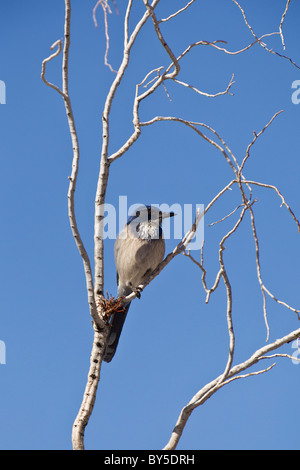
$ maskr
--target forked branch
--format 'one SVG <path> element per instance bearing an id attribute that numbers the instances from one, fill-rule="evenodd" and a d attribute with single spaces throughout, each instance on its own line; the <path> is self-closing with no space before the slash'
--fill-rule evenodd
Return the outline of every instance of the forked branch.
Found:
<path id="1" fill-rule="evenodd" d="M 284 345 L 299 338 L 300 338 L 300 329 L 297 329 L 267 345 L 259 349 L 250 357 L 244 361 L 232 367 L 228 373 L 226 380 L 223 382 L 223 374 L 219 376 L 209 383 L 196 393 L 187 405 L 182 409 L 171 435 L 170 439 L 164 448 L 166 450 L 171 450 L 175 449 L 178 443 L 189 418 L 193 410 L 205 403 L 209 398 L 221 388 L 235 380 L 249 377 L 269 371 L 275 364 L 262 370 L 248 373 L 244 375 L 237 375 L 242 372 L 249 369 L 260 361 L 268 358 L 266 355 L 270 352 L 278 349 Z M 283 354 L 278 356 L 283 357 Z"/>

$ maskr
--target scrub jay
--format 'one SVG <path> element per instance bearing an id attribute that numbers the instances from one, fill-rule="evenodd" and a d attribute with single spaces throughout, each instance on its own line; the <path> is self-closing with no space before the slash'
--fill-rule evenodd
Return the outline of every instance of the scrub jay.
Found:
<path id="1" fill-rule="evenodd" d="M 118 297 L 126 296 L 133 292 L 140 296 L 138 286 L 144 282 L 158 266 L 164 258 L 165 246 L 161 225 L 164 218 L 175 216 L 174 212 L 162 212 L 157 208 L 153 206 L 142 206 L 136 210 L 135 214 L 129 218 L 124 228 L 120 233 L 116 241 L 114 250 L 117 273 Z M 131 302 L 124 303 L 124 311 L 114 313 L 110 324 L 110 330 L 107 342 L 106 350 L 104 356 L 104 361 L 110 362 L 114 356 L 122 329 Z"/>

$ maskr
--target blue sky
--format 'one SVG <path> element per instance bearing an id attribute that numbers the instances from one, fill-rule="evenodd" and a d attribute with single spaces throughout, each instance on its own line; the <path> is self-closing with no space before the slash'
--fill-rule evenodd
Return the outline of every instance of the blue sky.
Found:
<path id="1" fill-rule="evenodd" d="M 92 334 L 82 264 L 70 231 L 67 210 L 68 175 L 71 171 L 72 149 L 62 98 L 53 90 L 45 86 L 40 77 L 42 60 L 49 55 L 51 43 L 63 37 L 64 1 L 0 1 L 0 79 L 6 83 L 6 105 L 0 105 L 1 135 L 0 139 L 1 243 L 2 249 L 0 339 L 6 346 L 6 364 L 0 365 L 0 449 L 70 449 L 72 424 L 80 404 L 88 371 Z M 103 364 L 95 408 L 86 432 L 86 449 L 159 449 L 166 444 L 181 409 L 199 389 L 223 371 L 227 360 L 228 344 L 225 288 L 221 285 L 206 305 L 199 269 L 185 257 L 179 255 L 132 304 L 121 338 L 116 356 L 110 364 Z M 299 142 L 300 106 L 292 103 L 292 82 L 300 79 L 300 71 L 287 60 L 268 53 L 257 45 L 241 55 L 229 56 L 208 47 L 196 48 L 183 60 L 179 79 L 210 93 L 223 91 L 235 73 L 234 95 L 206 98 L 174 83 L 166 83 L 172 102 L 161 88 L 141 105 L 141 120 L 148 120 L 157 115 L 174 116 L 206 123 L 218 131 L 241 162 L 255 131 L 259 132 L 277 110 L 284 110 L 256 143 L 244 172 L 246 178 L 276 185 L 299 218 Z M 181 439 L 178 449 L 299 449 L 299 367 L 287 359 L 278 359 L 276 367 L 266 374 L 235 382 L 219 391 L 192 415 Z M 222 155 L 189 129 L 178 123 L 158 123 L 144 129 L 140 138 L 127 154 L 111 166 L 106 201 L 118 207 L 119 195 L 127 196 L 129 203 L 207 204 L 234 177 Z M 81 156 L 76 197 L 76 207 L 79 229 L 89 254 L 93 259 L 93 229 L 94 203 L 101 149 L 101 115 L 105 98 L 114 76 L 104 64 L 105 42 L 102 11 L 97 12 L 99 28 L 93 25 L 92 12 L 95 2 L 73 0 L 72 11 L 69 86 L 79 139 Z M 263 279 L 267 287 L 279 298 L 299 309 L 299 235 L 296 226 L 274 192 L 256 188 L 254 209 L 260 244 Z M 256 275 L 255 250 L 248 213 L 239 229 L 228 242 L 224 256 L 233 291 L 233 319 L 236 336 L 235 364 L 244 360 L 266 341 L 261 295 Z M 210 2 L 196 1 L 184 15 L 160 26 L 169 45 L 177 56 L 191 43 L 200 40 L 226 40 L 228 50 L 239 50 L 253 41 L 237 7 L 231 1 L 214 0 Z M 153 32 L 153 25 L 149 20 L 132 51 L 131 62 L 112 107 L 110 153 L 116 151 L 132 133 L 132 104 L 136 86 L 152 68 L 169 65 L 169 60 Z M 205 219 L 205 255 L 208 285 L 213 284 L 218 268 L 218 243 L 238 219 L 238 212 L 221 223 L 209 228 L 210 223 L 224 217 L 241 202 L 237 189 L 225 195 Z M 256 35 L 277 31 L 286 1 L 255 0 L 242 3 Z M 300 4 L 292 0 L 284 24 L 286 54 L 300 65 Z M 299 327 L 296 315 L 267 299 L 270 342 Z M 110 63 L 117 69 L 122 57 L 124 2 L 118 1 L 119 15 L 110 15 Z M 105 290 L 116 295 L 116 276 L 113 257 L 113 240 L 107 240 L 105 247 Z M 162 1 L 157 10 L 158 18 L 165 17 L 186 4 L 184 0 Z M 61 85 L 61 56 L 47 66 L 47 78 Z M 130 24 L 131 28 L 143 13 L 143 1 L 135 1 Z M 276 36 L 268 40 L 269 46 L 282 53 L 280 38 Z M 166 251 L 170 251 L 178 241 L 166 240 Z M 291 343 L 281 351 L 294 354 Z"/>

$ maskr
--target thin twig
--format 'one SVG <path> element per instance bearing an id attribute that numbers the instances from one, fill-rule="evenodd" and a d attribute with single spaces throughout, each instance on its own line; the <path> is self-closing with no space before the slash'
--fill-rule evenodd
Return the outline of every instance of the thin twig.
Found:
<path id="1" fill-rule="evenodd" d="M 235 225 L 222 239 L 219 245 L 219 262 L 220 266 L 221 274 L 223 278 L 226 289 L 227 295 L 227 311 L 226 315 L 227 319 L 227 324 L 229 336 L 229 351 L 227 363 L 223 374 L 221 378 L 220 377 L 220 382 L 225 381 L 231 368 L 233 362 L 235 343 L 235 338 L 233 326 L 232 313 L 232 291 L 230 283 L 225 265 L 223 254 L 225 248 L 224 244 L 227 239 L 234 233 L 235 233 L 242 221 L 246 211 L 252 207 L 253 201 L 251 205 L 244 205 L 239 218 Z"/>
<path id="2" fill-rule="evenodd" d="M 183 86 L 191 89 L 195 92 L 201 95 L 214 98 L 225 94 L 234 95 L 229 91 L 231 87 L 235 82 L 233 79 L 234 78 L 234 74 L 233 74 L 227 87 L 225 91 L 214 93 L 216 94 L 210 94 L 199 90 L 195 87 L 188 84 L 177 79 L 173 78 L 173 81 Z"/>
<path id="3" fill-rule="evenodd" d="M 211 223 L 207 226 L 211 227 L 217 224 L 222 222 L 228 218 L 232 215 L 241 207 L 242 207 L 241 203 L 240 205 L 238 205 L 235 209 L 225 216 L 219 220 Z"/>
<path id="4" fill-rule="evenodd" d="M 96 17 L 96 11 L 99 5 L 102 7 L 104 15 L 104 24 L 105 30 L 106 44 L 106 48 L 104 56 L 104 62 L 105 64 L 112 72 L 117 73 L 108 61 L 109 46 L 110 40 L 108 28 L 108 13 L 112 14 L 112 12 L 108 3 L 108 0 L 98 0 L 96 4 L 93 9 L 93 18 L 95 26 L 96 27 L 98 27 L 98 25 Z"/>
<path id="5" fill-rule="evenodd" d="M 277 364 L 275 363 L 272 364 L 272 365 L 264 369 L 258 371 L 245 374 L 240 374 L 242 375 L 235 376 L 225 381 L 223 385 L 226 385 L 234 381 L 235 380 L 251 377 L 259 375 L 269 371 Z M 266 358 L 267 357 L 263 357 L 262 359 Z"/>
<path id="6" fill-rule="evenodd" d="M 296 313 L 298 320 L 300 320 L 300 310 L 298 309 L 296 309 L 285 302 L 280 300 L 273 295 L 266 287 L 267 286 L 263 285 L 263 288 L 266 293 L 277 303 Z"/>
<path id="7" fill-rule="evenodd" d="M 239 175 L 241 175 L 243 169 L 246 162 L 250 156 L 250 151 L 251 147 L 255 144 L 256 141 L 265 131 L 272 123 L 276 117 L 282 113 L 283 113 L 283 110 L 280 110 L 274 114 L 270 120 L 259 133 L 253 132 L 254 136 L 253 140 L 252 141 L 248 146 L 246 151 L 246 155 L 243 160 L 240 167 L 239 171 Z"/>
<path id="8" fill-rule="evenodd" d="M 64 94 L 59 87 L 55 85 L 50 82 L 45 78 L 46 68 L 46 64 L 59 55 L 62 49 L 62 42 L 60 39 L 55 42 L 54 42 L 50 48 L 52 50 L 57 46 L 58 46 L 57 50 L 52 54 L 50 56 L 43 60 L 42 64 L 42 68 L 41 77 L 45 84 L 50 87 L 57 91 L 64 99 L 66 98 Z"/>
<path id="9" fill-rule="evenodd" d="M 251 33 L 255 38 L 258 43 L 268 52 L 275 55 L 288 60 L 293 65 L 300 70 L 300 66 L 299 66 L 289 57 L 271 49 L 267 47 L 267 45 L 260 40 L 255 34 L 253 29 L 250 25 L 247 19 L 245 12 L 241 6 L 237 1 L 238 0 L 232 0 L 240 10 L 244 19 L 246 25 L 250 31 Z M 280 34 L 280 31 L 277 33 Z"/>
<path id="10" fill-rule="evenodd" d="M 148 121 L 144 122 L 140 122 L 140 126 L 147 126 L 157 122 L 164 121 L 172 121 L 179 122 L 184 124 L 192 129 L 205 140 L 219 150 L 224 156 L 231 168 L 234 172 L 237 177 L 238 175 L 238 169 L 234 165 L 238 167 L 236 159 L 231 152 L 229 152 L 230 156 L 228 154 L 226 151 L 228 148 L 223 140 L 215 130 L 206 124 L 203 123 L 190 121 L 176 117 L 168 116 L 158 116 Z M 216 142 L 200 131 L 197 126 L 203 127 L 207 129 L 217 136 L 222 143 L 226 145 L 226 150 L 224 149 Z M 231 156 L 235 159 L 233 164 L 230 157 Z"/>
<path id="11" fill-rule="evenodd" d="M 94 24 L 97 29 L 98 25 L 98 24 L 96 16 L 96 12 L 99 6 L 100 5 L 101 5 L 104 11 L 104 16 L 106 12 L 106 8 L 109 12 L 110 13 L 112 13 L 108 3 L 108 0 L 98 0 L 94 7 L 92 12 Z"/>
<path id="12" fill-rule="evenodd" d="M 158 23 L 165 22 L 166 22 L 172 19 L 183 12 L 184 11 L 191 5 L 196 1 L 194 0 L 190 0 L 185 6 L 173 14 L 172 13 L 169 17 L 159 20 Z"/>
<path id="13" fill-rule="evenodd" d="M 280 34 L 283 47 L 284 51 L 285 49 L 285 43 L 283 34 L 282 29 L 283 23 L 288 10 L 289 6 L 291 0 L 287 0 L 286 6 L 281 19 L 279 27 L 279 32 Z"/>
<path id="14" fill-rule="evenodd" d="M 247 179 L 242 181 L 243 184 L 255 185 L 258 186 L 271 189 L 275 191 L 281 199 L 281 207 L 284 205 L 287 209 L 291 215 L 296 224 L 298 228 L 298 232 L 300 233 L 300 222 L 299 222 L 290 206 L 286 203 L 285 199 L 281 193 L 276 186 L 269 184 L 263 183 L 256 181 Z M 235 184 L 238 181 L 234 181 Z"/>
<path id="15" fill-rule="evenodd" d="M 283 353 L 279 353 L 271 355 L 263 356 L 262 359 L 272 359 L 277 357 L 288 358 L 295 361 L 300 362 L 300 358 L 297 358 L 289 354 Z M 298 338 L 297 341 L 299 340 Z"/>
<path id="16" fill-rule="evenodd" d="M 263 311 L 265 323 L 267 330 L 267 336 L 266 341 L 268 341 L 269 337 L 269 333 L 270 331 L 267 316 L 266 303 L 266 299 L 264 285 L 262 280 L 261 271 L 260 260 L 259 249 L 259 245 L 256 228 L 255 223 L 254 214 L 252 208 L 250 208 L 250 213 L 252 230 L 255 243 L 256 260 L 257 274 L 263 298 Z"/>

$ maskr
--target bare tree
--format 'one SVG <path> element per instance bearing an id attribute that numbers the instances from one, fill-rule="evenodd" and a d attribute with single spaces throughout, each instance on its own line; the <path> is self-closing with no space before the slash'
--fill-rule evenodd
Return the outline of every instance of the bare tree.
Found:
<path id="1" fill-rule="evenodd" d="M 156 10 L 159 0 L 143 0 L 145 11 L 131 32 L 129 28 L 129 20 L 134 0 L 128 0 L 124 23 L 124 42 L 122 62 L 118 70 L 114 71 L 108 60 L 109 42 L 108 14 L 112 10 L 108 0 L 98 0 L 92 14 L 97 27 L 96 11 L 99 6 L 103 8 L 106 42 L 105 63 L 115 75 L 105 101 L 102 116 L 102 152 L 95 201 L 94 250 L 94 278 L 92 274 L 91 263 L 81 238 L 77 225 L 74 204 L 79 157 L 79 146 L 68 86 L 68 66 L 70 42 L 71 0 L 65 0 L 65 30 L 64 45 L 59 39 L 50 48 L 56 51 L 42 62 L 42 80 L 59 93 L 64 101 L 73 148 L 72 172 L 69 178 L 68 205 L 71 229 L 83 262 L 90 311 L 94 332 L 94 336 L 87 382 L 82 402 L 73 426 L 72 439 L 74 449 L 84 449 L 84 433 L 94 406 L 98 386 L 103 355 L 109 330 L 109 313 L 122 305 L 123 298 L 119 303 L 104 297 L 103 230 L 104 208 L 108 178 L 111 164 L 124 155 L 139 138 L 144 127 L 168 121 L 177 122 L 187 127 L 210 145 L 218 150 L 227 163 L 232 173 L 232 178 L 224 188 L 215 195 L 205 209 L 204 214 L 197 213 L 194 223 L 184 237 L 166 257 L 146 283 L 138 287 L 142 290 L 179 254 L 183 254 L 199 268 L 206 297 L 206 303 L 223 282 L 226 290 L 226 313 L 229 342 L 228 358 L 225 369 L 220 375 L 200 389 L 182 409 L 165 449 L 175 449 L 179 441 L 185 426 L 192 412 L 220 389 L 235 380 L 265 373 L 275 366 L 275 361 L 270 365 L 265 365 L 258 371 L 248 370 L 255 364 L 279 357 L 292 357 L 279 351 L 282 346 L 300 338 L 300 327 L 272 342 L 268 342 L 269 332 L 266 298 L 270 297 L 273 301 L 294 313 L 296 318 L 300 319 L 300 310 L 279 299 L 269 290 L 262 276 L 258 235 L 256 227 L 254 207 L 256 202 L 254 190 L 258 187 L 272 191 L 289 213 L 291 221 L 300 234 L 300 223 L 290 206 L 276 186 L 268 183 L 251 180 L 245 174 L 246 163 L 251 157 L 252 149 L 258 139 L 268 130 L 272 123 L 283 111 L 276 112 L 259 132 L 254 132 L 252 141 L 248 145 L 241 163 L 219 133 L 207 124 L 188 120 L 175 116 L 156 116 L 146 122 L 140 120 L 140 105 L 146 100 L 161 86 L 168 95 L 166 84 L 171 81 L 181 86 L 190 88 L 193 92 L 209 97 L 230 94 L 234 83 L 234 74 L 224 90 L 214 94 L 207 93 L 179 79 L 182 59 L 196 47 L 204 46 L 215 49 L 221 53 L 233 56 L 245 53 L 255 45 L 261 46 L 266 52 L 287 60 L 294 66 L 300 68 L 291 58 L 270 48 L 264 41 L 271 36 L 279 35 L 284 49 L 285 45 L 283 30 L 284 20 L 288 12 L 290 0 L 286 3 L 277 31 L 258 36 L 250 25 L 245 11 L 237 1 L 232 0 L 240 11 L 242 19 L 253 36 L 253 41 L 240 50 L 229 51 L 224 40 L 207 41 L 201 40 L 191 44 L 177 56 L 167 42 L 163 34 L 162 25 L 185 13 L 196 0 L 190 0 L 182 8 L 165 18 L 157 19 Z M 246 217 L 249 217 L 255 249 L 254 253 L 258 280 L 262 297 L 263 311 L 267 334 L 267 344 L 254 351 L 252 355 L 239 364 L 233 365 L 235 350 L 235 335 L 232 314 L 232 288 L 224 253 L 228 241 L 233 234 L 237 232 Z M 108 151 L 110 139 L 110 116 L 112 104 L 130 61 L 132 48 L 137 41 L 144 25 L 151 20 L 156 35 L 168 57 L 170 62 L 166 68 L 158 67 L 148 72 L 141 82 L 136 84 L 136 91 L 132 105 L 133 119 L 133 131 L 126 141 L 117 151 L 110 155 Z M 189 251 L 189 244 L 196 232 L 201 217 L 214 209 L 214 204 L 235 186 L 239 189 L 240 199 L 235 209 L 214 224 L 220 223 L 235 213 L 239 214 L 236 222 L 221 240 L 218 249 L 219 269 L 211 288 L 207 284 L 206 277 L 208 268 L 204 260 L 204 242 L 202 246 L 199 262 Z M 62 77 L 62 89 L 48 81 L 45 76 L 46 64 L 59 55 L 63 48 Z M 133 293 L 124 300 L 133 300 L 137 294 Z M 117 4 L 113 2 L 115 9 Z"/>

